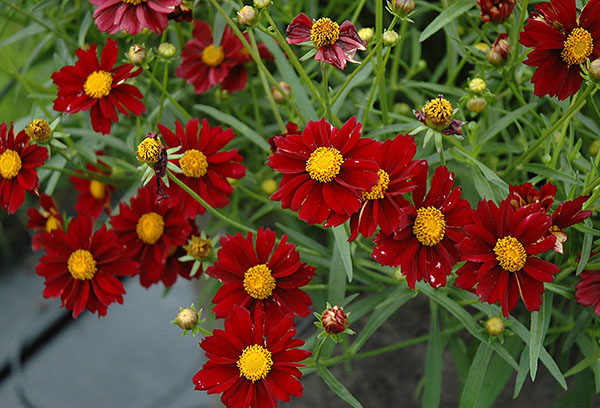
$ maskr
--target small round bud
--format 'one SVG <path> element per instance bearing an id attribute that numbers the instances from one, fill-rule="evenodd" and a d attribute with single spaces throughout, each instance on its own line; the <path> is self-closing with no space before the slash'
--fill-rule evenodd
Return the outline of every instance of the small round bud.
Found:
<path id="1" fill-rule="evenodd" d="M 485 326 L 487 333 L 492 336 L 497 336 L 501 335 L 504 331 L 505 325 L 503 319 L 499 317 L 495 316 L 493 316 L 486 321 Z"/>
<path id="2" fill-rule="evenodd" d="M 399 38 L 399 36 L 395 31 L 391 30 L 387 31 L 383 34 L 383 41 L 384 45 L 389 46 L 394 46 L 397 42 Z"/>
<path id="3" fill-rule="evenodd" d="M 427 67 L 427 62 L 425 60 L 421 59 L 417 61 L 417 67 L 416 67 L 418 71 L 421 71 L 426 69 Z"/>
<path id="4" fill-rule="evenodd" d="M 486 89 L 486 81 L 480 78 L 473 78 L 469 83 L 469 90 L 474 93 L 478 94 L 484 92 Z"/>
<path id="5" fill-rule="evenodd" d="M 552 158 L 552 156 L 548 154 L 544 154 L 542 157 L 542 162 L 547 165 L 548 164 L 551 162 Z"/>
<path id="6" fill-rule="evenodd" d="M 397 103 L 395 104 L 394 105 L 394 112 L 401 115 L 410 115 L 412 111 L 410 106 L 408 104 L 404 103 Z"/>
<path id="7" fill-rule="evenodd" d="M 474 47 L 476 49 L 480 52 L 485 53 L 486 53 L 486 55 L 490 48 L 488 45 L 482 42 L 475 44 Z"/>
<path id="8" fill-rule="evenodd" d="M 184 248 L 189 256 L 190 256 L 196 260 L 203 260 L 209 258 L 212 254 L 212 244 L 210 240 L 199 236 L 193 235 L 189 240 L 187 245 L 184 246 Z"/>
<path id="9" fill-rule="evenodd" d="M 139 65 L 143 64 L 146 59 L 146 51 L 143 45 L 135 44 L 130 47 L 128 51 L 127 56 L 129 62 L 135 65 Z"/>
<path id="10" fill-rule="evenodd" d="M 253 4 L 255 5 L 253 6 L 260 10 L 269 6 L 273 3 L 272 2 L 271 0 L 254 0 Z"/>
<path id="11" fill-rule="evenodd" d="M 238 22 L 241 26 L 245 26 L 245 27 L 254 25 L 257 19 L 257 13 L 255 8 L 251 6 L 245 5 L 237 12 L 237 16 Z"/>
<path id="12" fill-rule="evenodd" d="M 507 61 L 510 56 L 510 45 L 507 39 L 508 35 L 504 33 L 499 35 L 499 36 L 493 44 L 487 54 L 487 60 L 493 65 L 498 66 L 502 65 Z"/>
<path id="13" fill-rule="evenodd" d="M 173 44 L 166 42 L 160 44 L 157 50 L 158 54 L 163 58 L 168 59 L 172 58 L 176 55 L 177 51 L 176 47 Z"/>
<path id="14" fill-rule="evenodd" d="M 284 103 L 286 99 L 290 98 L 291 92 L 291 88 L 289 84 L 283 81 L 280 81 L 279 84 L 280 88 L 285 92 L 282 95 L 281 91 L 275 86 L 274 85 L 271 89 L 271 93 L 274 99 L 277 103 Z"/>
<path id="15" fill-rule="evenodd" d="M 155 138 L 147 137 L 139 143 L 137 150 L 137 159 L 142 162 L 150 164 L 154 164 L 159 161 L 161 151 L 160 144 Z"/>
<path id="16" fill-rule="evenodd" d="M 366 27 L 359 30 L 358 33 L 359 37 L 364 41 L 368 43 L 372 41 L 374 36 L 374 32 L 373 28 Z"/>
<path id="17" fill-rule="evenodd" d="M 261 188 L 262 192 L 268 195 L 270 195 L 274 193 L 277 189 L 277 183 L 274 179 L 270 178 L 269 179 L 263 180 L 261 183 Z"/>
<path id="18" fill-rule="evenodd" d="M 190 308 L 182 308 L 177 315 L 175 321 L 180 328 L 184 330 L 191 330 L 195 326 L 198 321 L 198 313 L 194 310 Z"/>
<path id="19" fill-rule="evenodd" d="M 589 147 L 589 153 L 594 156 L 597 155 L 598 151 L 600 151 L 600 140 L 595 140 L 594 143 L 593 141 Z"/>
<path id="20" fill-rule="evenodd" d="M 38 143 L 45 143 L 49 142 L 52 137 L 53 132 L 48 123 L 45 119 L 35 119 L 29 123 L 25 129 L 25 133 L 32 139 Z"/>
<path id="21" fill-rule="evenodd" d="M 348 318 L 346 314 L 341 307 L 336 305 L 326 310 L 322 314 L 321 323 L 326 333 L 331 334 L 338 334 L 344 332 L 348 328 L 349 324 Z"/>
<path id="22" fill-rule="evenodd" d="M 392 0 L 392 8 L 395 13 L 400 17 L 404 17 L 410 13 L 415 9 L 415 0 Z"/>
<path id="23" fill-rule="evenodd" d="M 589 70 L 589 74 L 592 80 L 597 81 L 595 82 L 600 82 L 600 58 L 598 58 L 591 62 Z"/>
<path id="24" fill-rule="evenodd" d="M 483 111 L 486 107 L 487 106 L 487 102 L 484 98 L 477 96 L 476 96 L 469 99 L 466 105 L 467 109 L 471 112 L 475 113 L 479 113 Z"/>

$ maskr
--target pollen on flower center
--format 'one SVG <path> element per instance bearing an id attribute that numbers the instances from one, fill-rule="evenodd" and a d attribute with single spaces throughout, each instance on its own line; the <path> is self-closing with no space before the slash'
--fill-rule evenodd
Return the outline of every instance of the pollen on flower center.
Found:
<path id="1" fill-rule="evenodd" d="M 435 128 L 443 128 L 447 127 L 450 123 L 454 112 L 451 103 L 447 100 L 441 97 L 439 97 L 429 101 L 423 108 L 425 115 L 426 121 L 429 126 Z"/>
<path id="2" fill-rule="evenodd" d="M 101 98 L 106 96 L 110 93 L 113 81 L 113 78 L 111 74 L 102 70 L 98 70 L 100 71 L 95 71 L 89 74 L 84 84 L 84 91 L 89 97 L 94 98 Z"/>
<path id="3" fill-rule="evenodd" d="M 53 216 L 49 216 L 46 221 L 45 230 L 49 233 L 56 229 L 58 229 L 59 225 L 59 222 L 57 218 Z"/>
<path id="4" fill-rule="evenodd" d="M 142 215 L 139 219 L 136 226 L 136 232 L 140 240 L 146 244 L 153 245 L 159 240 L 163 233 L 164 229 L 164 220 L 162 216 L 154 212 L 150 212 Z"/>
<path id="5" fill-rule="evenodd" d="M 160 146 L 159 142 L 155 139 L 151 137 L 146 137 L 143 141 L 139 143 L 137 150 L 137 159 L 142 162 L 152 164 L 156 163 L 160 157 Z"/>
<path id="6" fill-rule="evenodd" d="M 215 48 L 213 44 L 205 47 L 202 53 L 202 60 L 206 65 L 213 66 L 218 66 L 224 61 L 225 57 L 225 53 L 222 46 Z"/>
<path id="7" fill-rule="evenodd" d="M 324 183 L 332 181 L 339 173 L 341 169 L 341 166 L 344 162 L 343 156 L 337 149 L 330 147 L 320 147 L 313 151 L 306 163 L 306 169 L 309 173 L 310 177 L 314 180 Z"/>
<path id="8" fill-rule="evenodd" d="M 340 34 L 339 25 L 335 22 L 328 18 L 322 18 L 313 23 L 311 30 L 311 41 L 313 41 L 314 47 L 318 49 L 324 46 L 333 44 L 338 41 Z"/>
<path id="9" fill-rule="evenodd" d="M 430 206 L 428 207 L 424 207 L 417 209 L 417 215 L 413 227 L 413 233 L 421 244 L 428 246 L 433 246 L 439 243 L 444 238 L 446 225 L 444 216 L 440 210 L 434 207 Z"/>
<path id="10" fill-rule="evenodd" d="M 122 0 L 122 2 L 133 5 L 138 5 L 142 3 L 142 2 L 146 2 L 148 0 Z"/>
<path id="11" fill-rule="evenodd" d="M 381 168 L 377 173 L 379 176 L 379 180 L 377 184 L 373 186 L 370 192 L 363 192 L 361 197 L 363 201 L 368 200 L 373 200 L 380 199 L 384 198 L 385 192 L 387 190 L 390 180 L 389 174 Z"/>
<path id="12" fill-rule="evenodd" d="M 188 255 L 197 260 L 202 260 L 208 258 L 212 253 L 212 244 L 210 240 L 203 238 L 199 236 L 194 235 L 188 240 L 188 245 L 184 246 L 185 249 Z"/>
<path id="13" fill-rule="evenodd" d="M 246 292 L 252 297 L 256 299 L 265 299 L 271 296 L 273 291 L 276 287 L 276 280 L 272 277 L 270 269 L 264 264 L 260 264 L 252 267 L 247 270 L 244 276 L 243 286 Z"/>
<path id="14" fill-rule="evenodd" d="M 526 263 L 527 255 L 523 245 L 515 238 L 511 236 L 507 236 L 497 240 L 497 242 L 493 249 L 494 253 L 496 254 L 496 258 L 502 268 L 510 272 L 516 272 L 522 269 Z"/>
<path id="15" fill-rule="evenodd" d="M 564 47 L 561 53 L 562 59 L 570 66 L 576 64 L 580 64 L 584 62 L 592 52 L 593 48 L 593 40 L 591 34 L 585 29 L 579 27 L 574 29 L 573 29 L 567 38 L 564 42 Z"/>
<path id="16" fill-rule="evenodd" d="M 179 164 L 185 176 L 195 178 L 199 178 L 203 176 L 207 173 L 208 164 L 206 156 L 201 151 L 194 149 L 190 149 L 185 152 L 184 156 L 179 159 Z"/>
<path id="17" fill-rule="evenodd" d="M 106 194 L 106 189 L 105 184 L 96 180 L 91 180 L 89 188 L 90 193 L 94 199 L 98 200 L 102 200 L 105 198 Z"/>
<path id="18" fill-rule="evenodd" d="M 97 270 L 96 266 L 96 262 L 90 252 L 83 249 L 79 249 L 73 252 L 72 252 L 68 259 L 67 266 L 70 273 L 74 279 L 83 280 L 89 280 L 93 278 Z"/>
<path id="19" fill-rule="evenodd" d="M 270 351 L 260 345 L 255 344 L 251 346 L 247 346 L 243 351 L 236 364 L 240 371 L 240 375 L 253 382 L 266 378 L 271 369 L 273 362 Z"/>
<path id="20" fill-rule="evenodd" d="M 19 155 L 16 151 L 10 149 L 6 149 L 0 156 L 0 174 L 3 178 L 7 179 L 11 179 L 17 176 L 22 166 L 21 159 Z"/>

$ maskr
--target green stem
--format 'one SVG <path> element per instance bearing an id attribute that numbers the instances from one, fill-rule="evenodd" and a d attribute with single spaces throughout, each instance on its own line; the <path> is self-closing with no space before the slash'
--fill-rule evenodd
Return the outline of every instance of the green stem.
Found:
<path id="1" fill-rule="evenodd" d="M 164 92 L 161 95 L 159 110 L 157 117 L 157 123 L 160 123 L 161 121 L 164 106 L 165 96 L 166 96 Z M 168 63 L 165 62 L 164 67 L 163 80 L 163 84 L 162 84 L 164 89 L 167 89 L 168 79 Z"/>
<path id="2" fill-rule="evenodd" d="M 332 119 L 329 94 L 328 78 L 327 63 L 321 61 L 322 85 L 322 95 L 325 107 L 324 114 L 327 120 L 331 121 Z M 336 125 L 340 126 L 339 124 Z"/>
<path id="3" fill-rule="evenodd" d="M 378 88 L 382 89 L 384 86 L 380 86 L 380 82 L 383 76 L 383 73 L 391 52 L 392 47 L 390 45 L 387 50 L 382 62 L 378 63 L 376 77 L 370 91 L 369 95 L 363 116 L 362 121 L 363 125 L 366 125 L 369 111 L 373 103 L 375 92 Z M 381 98 L 381 91 L 380 96 Z M 385 89 L 382 90 L 385 91 Z M 382 113 L 383 116 L 383 110 Z"/>
<path id="4" fill-rule="evenodd" d="M 118 185 L 114 179 L 110 179 L 106 177 L 97 176 L 98 173 L 94 173 L 93 177 L 87 173 L 81 173 L 68 169 L 46 165 L 42 165 L 40 168 L 49 170 L 54 171 L 58 171 L 66 175 L 72 176 L 89 180 L 94 180 L 99 181 L 105 184 L 108 184 L 113 186 Z"/>
<path id="5" fill-rule="evenodd" d="M 169 92 L 158 79 L 154 76 L 150 70 L 145 70 L 145 73 L 149 76 L 151 80 L 171 102 L 186 118 L 191 119 L 192 115 L 184 108 L 180 105 L 178 101 L 174 98 L 172 96 Z"/>
<path id="6" fill-rule="evenodd" d="M 349 75 L 341 86 L 337 93 L 335 94 L 331 100 L 331 104 L 334 104 L 353 79 L 362 69 L 373 57 L 382 45 L 380 40 L 373 49 L 355 70 Z"/>
<path id="7" fill-rule="evenodd" d="M 323 346 L 327 339 L 327 337 L 323 337 L 317 344 L 317 345 L 313 353 L 313 357 L 315 361 L 315 364 L 317 364 L 319 360 L 320 356 Z"/>

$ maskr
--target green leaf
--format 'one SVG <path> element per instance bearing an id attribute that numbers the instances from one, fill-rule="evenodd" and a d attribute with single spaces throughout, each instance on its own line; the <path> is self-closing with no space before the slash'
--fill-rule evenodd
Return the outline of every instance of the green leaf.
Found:
<path id="1" fill-rule="evenodd" d="M 445 26 L 451 23 L 454 19 L 470 10 L 476 3 L 471 0 L 461 0 L 446 9 L 435 18 L 422 32 L 418 40 L 422 42 L 434 34 Z"/>
<path id="2" fill-rule="evenodd" d="M 353 269 L 351 256 L 350 249 L 350 245 L 348 241 L 348 235 L 343 224 L 336 227 L 332 228 L 335 240 L 336 247 L 337 247 L 341 256 L 342 262 L 349 282 L 351 282 L 353 278 Z"/>
<path id="3" fill-rule="evenodd" d="M 431 313 L 430 332 L 427 352 L 425 372 L 425 382 L 423 407 L 428 408 L 439 407 L 441 398 L 442 384 L 442 356 L 443 350 L 441 337 L 438 320 L 438 305 L 432 300 L 430 300 L 430 309 Z"/>
<path id="4" fill-rule="evenodd" d="M 569 333 L 566 338 L 563 345 L 562 350 L 564 352 L 568 351 L 573 345 L 578 337 L 580 336 L 587 327 L 590 322 L 593 318 L 593 314 L 584 309 L 579 315 L 576 321 L 575 321 L 573 329 Z"/>
<path id="5" fill-rule="evenodd" d="M 92 20 L 93 22 L 91 12 L 87 11 L 85 15 L 82 22 L 81 23 L 80 29 L 78 35 L 78 40 L 77 42 L 80 47 L 83 47 L 85 42 L 85 38 L 90 26 L 91 26 Z"/>
<path id="6" fill-rule="evenodd" d="M 528 368 L 529 364 L 529 355 L 530 357 L 529 349 L 529 345 L 526 345 L 521 355 L 520 364 L 520 368 L 517 375 L 515 382 L 515 388 L 513 392 L 513 399 L 517 397 L 520 393 L 527 377 Z"/>
<path id="7" fill-rule="evenodd" d="M 342 260 L 339 249 L 335 246 L 333 252 L 333 256 L 331 265 L 328 276 L 328 282 L 327 301 L 333 305 L 340 304 L 343 300 L 345 296 L 346 282 L 346 274 L 344 273 L 344 269 L 342 265 Z"/>
<path id="8" fill-rule="evenodd" d="M 538 359 L 543 342 L 544 332 L 543 328 L 544 326 L 544 306 L 542 303 L 542 310 L 531 313 L 531 323 L 529 344 L 530 348 L 529 364 L 530 374 L 532 381 L 535 381 L 538 365 Z"/>
<path id="9" fill-rule="evenodd" d="M 565 373 L 564 376 L 567 377 L 574 375 L 582 371 L 590 366 L 595 363 L 597 364 L 600 357 L 600 347 L 596 351 L 579 362 Z"/>
<path id="10" fill-rule="evenodd" d="M 576 271 L 576 275 L 578 275 L 582 272 L 586 265 L 588 261 L 590 256 L 593 239 L 593 235 L 586 233 L 584 237 L 582 250 L 581 253 L 581 258 L 578 264 Z M 588 217 L 584 222 L 585 225 L 591 228 L 592 224 Z"/>
<path id="11" fill-rule="evenodd" d="M 502 113 L 500 120 L 493 122 L 491 126 L 481 137 L 480 143 L 483 144 L 498 134 L 525 113 L 537 107 L 538 102 L 532 102 L 507 114 Z"/>
<path id="12" fill-rule="evenodd" d="M 477 166 L 487 180 L 494 185 L 497 186 L 504 197 L 508 194 L 508 184 L 498 176 L 495 172 L 475 158 L 459 150 L 454 150 L 458 153 L 470 161 Z"/>
<path id="13" fill-rule="evenodd" d="M 352 89 L 367 79 L 372 75 L 373 69 L 373 65 L 374 64 L 370 63 L 361 69 L 362 70 L 352 79 L 348 85 L 340 95 L 331 108 L 332 112 L 336 114 L 338 113 L 340 109 L 344 104 L 348 95 Z"/>
<path id="14" fill-rule="evenodd" d="M 339 382 L 327 368 L 322 366 L 318 366 L 317 371 L 319 375 L 323 380 L 328 387 L 337 394 L 340 398 L 346 402 L 351 406 L 355 408 L 362 408 L 361 404 L 350 392 L 341 382 Z"/>
<path id="15" fill-rule="evenodd" d="M 460 408 L 472 408 L 477 407 L 477 403 L 485 375 L 487 367 L 490 361 L 492 354 L 492 349 L 487 342 L 481 342 L 478 348 L 470 368 L 468 376 L 460 398 Z"/>
<path id="16" fill-rule="evenodd" d="M 298 229 L 288 227 L 280 223 L 276 223 L 277 228 L 280 229 L 288 235 L 294 243 L 303 245 L 305 247 L 313 249 L 322 254 L 327 254 L 330 252 L 326 247 L 310 237 L 309 235 L 298 231 Z"/>
<path id="17" fill-rule="evenodd" d="M 576 179 L 571 175 L 566 174 L 555 169 L 550 168 L 542 164 L 536 163 L 529 163 L 523 166 L 524 170 L 526 170 L 541 176 L 555 180 L 561 181 L 569 183 L 575 183 Z"/>

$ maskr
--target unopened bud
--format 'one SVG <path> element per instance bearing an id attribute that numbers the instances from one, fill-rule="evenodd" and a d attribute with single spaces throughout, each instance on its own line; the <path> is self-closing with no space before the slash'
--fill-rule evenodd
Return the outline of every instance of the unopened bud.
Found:
<path id="1" fill-rule="evenodd" d="M 336 305 L 326 310 L 322 313 L 321 322 L 324 330 L 329 334 L 338 334 L 344 332 L 348 328 L 349 324 L 348 318 L 346 314 L 341 307 Z"/>
<path id="2" fill-rule="evenodd" d="M 255 8 L 251 6 L 245 5 L 237 13 L 238 23 L 243 26 L 250 26 L 254 25 L 257 19 L 257 13 Z"/>
<path id="3" fill-rule="evenodd" d="M 492 336 L 497 336 L 501 335 L 504 331 L 505 325 L 503 319 L 499 317 L 495 316 L 493 316 L 486 321 L 485 326 L 487 333 Z"/>
<path id="4" fill-rule="evenodd" d="M 508 35 L 505 33 L 499 35 L 487 54 L 487 59 L 492 65 L 499 66 L 504 64 L 508 59 L 510 55 L 510 45 L 507 39 Z"/>
<path id="5" fill-rule="evenodd" d="M 175 322 L 181 329 L 186 330 L 191 330 L 195 326 L 198 321 L 198 313 L 191 308 L 184 308 L 179 311 L 176 317 Z"/>
<path id="6" fill-rule="evenodd" d="M 397 42 L 399 38 L 399 36 L 395 31 L 391 30 L 387 31 L 383 34 L 383 41 L 384 45 L 389 46 L 394 46 Z"/>
<path id="7" fill-rule="evenodd" d="M 253 6 L 260 10 L 269 6 L 273 3 L 272 2 L 271 0 L 254 0 L 253 4 L 255 5 Z"/>
<path id="8" fill-rule="evenodd" d="M 548 154 L 544 154 L 542 157 L 542 162 L 547 165 L 548 164 L 551 162 L 552 158 L 552 156 Z"/>
<path id="9" fill-rule="evenodd" d="M 471 112 L 475 113 L 479 113 L 483 111 L 486 107 L 487 106 L 487 102 L 484 98 L 479 96 L 476 96 L 469 99 L 466 105 L 467 109 Z"/>
<path id="10" fill-rule="evenodd" d="M 600 151 L 600 140 L 595 140 L 594 143 L 593 141 L 589 147 L 589 153 L 594 156 Z"/>
<path id="11" fill-rule="evenodd" d="M 469 90 L 474 93 L 477 94 L 484 92 L 486 89 L 486 81 L 480 78 L 473 78 L 469 83 Z"/>
<path id="12" fill-rule="evenodd" d="M 135 65 L 139 65 L 143 64 L 146 59 L 146 52 L 145 48 L 141 45 L 137 44 L 133 44 L 129 49 L 128 52 L 127 57 L 130 63 Z"/>
<path id="13" fill-rule="evenodd" d="M 600 82 L 600 58 L 598 58 L 591 62 L 589 70 L 589 74 L 592 80 L 597 81 L 595 82 Z"/>
<path id="14" fill-rule="evenodd" d="M 25 133 L 33 140 L 38 143 L 45 143 L 49 142 L 52 137 L 52 130 L 48 123 L 45 119 L 37 119 L 30 122 L 25 129 Z"/>
<path id="15" fill-rule="evenodd" d="M 167 59 L 173 58 L 176 54 L 177 50 L 175 46 L 173 44 L 166 42 L 160 44 L 157 50 L 159 55 L 164 58 Z"/>
<path id="16" fill-rule="evenodd" d="M 395 13 L 400 17 L 404 17 L 410 13 L 415 9 L 415 0 L 392 0 L 392 8 Z"/>
<path id="17" fill-rule="evenodd" d="M 273 194 L 276 190 L 278 185 L 277 186 L 277 182 L 274 179 L 270 178 L 269 179 L 263 180 L 261 183 L 261 188 L 262 192 L 268 195 L 269 195 Z"/>
<path id="18" fill-rule="evenodd" d="M 358 33 L 359 37 L 364 41 L 368 43 L 372 41 L 374 37 L 374 30 L 371 28 L 367 27 L 359 30 Z"/>
<path id="19" fill-rule="evenodd" d="M 278 83 L 280 88 L 284 91 L 283 95 L 280 90 L 275 86 L 274 85 L 271 89 L 271 93 L 273 97 L 273 98 L 277 103 L 281 103 L 285 102 L 285 100 L 289 98 L 291 94 L 291 88 L 289 84 L 283 81 L 282 81 Z"/>

